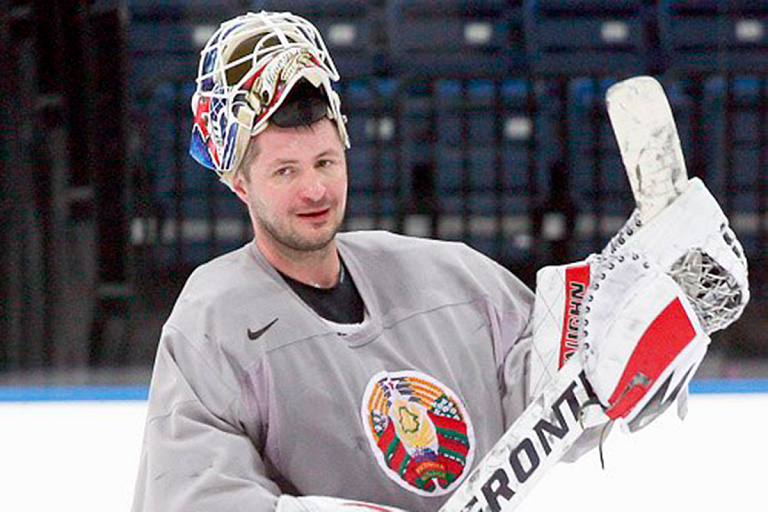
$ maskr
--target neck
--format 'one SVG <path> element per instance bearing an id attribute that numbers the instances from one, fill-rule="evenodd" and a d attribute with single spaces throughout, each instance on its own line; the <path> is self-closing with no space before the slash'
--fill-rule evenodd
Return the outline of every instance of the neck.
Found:
<path id="1" fill-rule="evenodd" d="M 337 284 L 341 266 L 335 239 L 327 245 L 321 249 L 311 251 L 302 251 L 283 246 L 277 246 L 261 243 L 257 237 L 256 243 L 266 260 L 279 271 L 295 280 L 308 285 L 320 288 L 330 288 Z"/>

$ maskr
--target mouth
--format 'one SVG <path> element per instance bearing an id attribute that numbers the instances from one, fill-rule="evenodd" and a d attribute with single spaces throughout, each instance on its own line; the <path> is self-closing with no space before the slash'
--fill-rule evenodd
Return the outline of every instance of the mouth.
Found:
<path id="1" fill-rule="evenodd" d="M 330 215 L 331 208 L 329 207 L 320 209 L 298 213 L 297 216 L 303 220 L 307 220 L 311 222 L 317 222 L 326 220 Z"/>

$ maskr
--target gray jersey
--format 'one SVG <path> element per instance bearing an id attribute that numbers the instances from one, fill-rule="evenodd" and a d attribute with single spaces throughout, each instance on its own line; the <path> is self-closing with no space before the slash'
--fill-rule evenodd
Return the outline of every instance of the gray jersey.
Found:
<path id="1" fill-rule="evenodd" d="M 273 511 L 280 494 L 334 496 L 396 506 L 409 510 L 437 510 L 523 409 L 527 400 L 525 386 L 533 293 L 507 270 L 462 244 L 424 240 L 377 232 L 339 234 L 339 252 L 363 299 L 367 318 L 360 327 L 343 333 L 306 306 L 261 255 L 253 243 L 201 266 L 191 275 L 163 329 L 151 384 L 146 427 L 133 511 Z"/>

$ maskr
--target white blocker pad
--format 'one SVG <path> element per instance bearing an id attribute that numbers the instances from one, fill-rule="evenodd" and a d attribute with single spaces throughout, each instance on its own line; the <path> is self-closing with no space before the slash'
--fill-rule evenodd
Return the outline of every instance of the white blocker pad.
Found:
<path id="1" fill-rule="evenodd" d="M 622 418 L 631 431 L 638 430 L 653 420 L 669 406 L 689 381 L 706 353 L 709 338 L 700 323 L 694 309 L 678 285 L 667 275 L 660 272 L 637 254 L 628 254 L 608 259 L 593 267 L 595 275 L 586 297 L 582 325 L 582 352 L 586 374 L 608 417 L 612 419 Z"/>

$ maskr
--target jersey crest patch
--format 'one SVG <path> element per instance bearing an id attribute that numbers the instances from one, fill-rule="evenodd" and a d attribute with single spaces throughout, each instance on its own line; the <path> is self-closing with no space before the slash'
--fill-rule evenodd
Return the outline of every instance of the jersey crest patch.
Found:
<path id="1" fill-rule="evenodd" d="M 463 479 L 471 466 L 475 447 L 475 441 L 472 426 L 464 404 L 456 394 L 440 382 L 420 372 L 401 371 L 397 372 L 379 372 L 369 382 L 366 388 L 361 409 L 363 426 L 377 461 L 388 477 L 407 490 L 423 496 L 440 496 L 451 492 Z"/>

